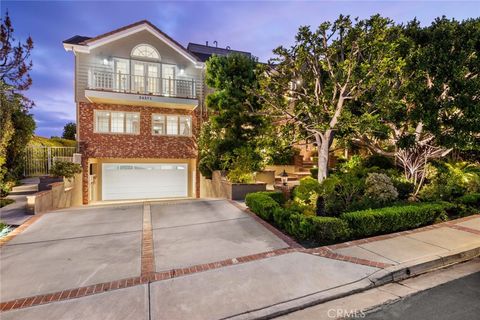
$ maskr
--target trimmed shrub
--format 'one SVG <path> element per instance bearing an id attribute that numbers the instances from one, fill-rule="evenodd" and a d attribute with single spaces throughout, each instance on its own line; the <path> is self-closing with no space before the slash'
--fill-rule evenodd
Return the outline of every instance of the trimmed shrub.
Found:
<path id="1" fill-rule="evenodd" d="M 439 219 L 446 219 L 446 210 L 451 209 L 453 204 L 447 203 L 422 203 L 424 204 L 397 206 L 388 207 L 377 209 L 373 209 L 344 213 L 339 217 L 346 221 L 352 231 L 352 236 L 356 238 L 388 233 L 415 228 L 434 223 Z"/>
<path id="2" fill-rule="evenodd" d="M 469 206 L 474 206 L 472 207 L 480 208 L 480 193 L 470 193 L 472 194 L 467 194 L 456 199 L 455 198 L 455 202 L 461 204 Z"/>
<path id="3" fill-rule="evenodd" d="M 260 193 L 250 193 L 246 195 L 245 200 L 246 204 L 252 211 L 263 219 L 267 221 L 273 221 L 273 214 L 276 209 L 281 209 L 280 205 L 268 195 Z"/>
<path id="4" fill-rule="evenodd" d="M 282 205 L 286 202 L 284 194 L 282 192 L 274 191 L 262 191 L 260 192 L 255 192 L 258 194 L 263 194 L 268 196 L 277 202 L 278 204 Z"/>
<path id="5" fill-rule="evenodd" d="M 310 177 L 306 177 L 301 179 L 298 186 L 294 188 L 293 192 L 292 192 L 294 200 L 297 201 L 302 202 L 306 204 L 311 204 L 312 195 L 318 195 L 320 191 L 320 184 L 317 179 Z M 315 200 L 316 202 L 316 197 Z"/>
<path id="6" fill-rule="evenodd" d="M 347 238 L 349 234 L 348 224 L 344 221 L 338 218 L 328 217 L 308 216 L 296 214 L 290 215 L 289 223 L 286 230 L 297 239 L 314 241 L 318 243 L 330 243 L 342 240 Z"/>
<path id="7" fill-rule="evenodd" d="M 311 177 L 306 177 L 301 179 L 299 185 L 294 188 L 292 192 L 294 206 L 300 208 L 304 215 L 316 215 L 316 209 L 317 199 L 319 195 L 320 191 L 320 183 L 315 179 Z"/>
<path id="8" fill-rule="evenodd" d="M 59 177 L 63 177 L 68 180 L 69 180 L 73 179 L 76 174 L 78 174 L 82 173 L 82 168 L 80 164 L 64 161 L 55 161 L 55 162 L 52 167 L 51 166 L 50 173 L 54 176 Z"/>

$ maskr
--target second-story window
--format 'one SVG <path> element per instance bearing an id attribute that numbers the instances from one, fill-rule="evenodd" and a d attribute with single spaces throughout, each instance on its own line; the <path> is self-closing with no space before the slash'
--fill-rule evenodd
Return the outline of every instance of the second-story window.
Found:
<path id="1" fill-rule="evenodd" d="M 158 52 L 155 48 L 150 45 L 146 44 L 142 44 L 138 45 L 132 50 L 131 55 L 133 57 L 141 58 L 156 59 L 156 60 L 160 59 L 160 56 Z"/>
<path id="2" fill-rule="evenodd" d="M 115 133 L 138 134 L 140 131 L 140 114 L 136 112 L 127 112 L 109 111 L 105 111 L 95 110 L 95 132 L 100 133 Z"/>
<path id="3" fill-rule="evenodd" d="M 191 130 L 191 116 L 170 115 L 154 114 L 152 116 L 152 135 L 165 135 L 186 136 L 190 136 L 192 131 Z"/>

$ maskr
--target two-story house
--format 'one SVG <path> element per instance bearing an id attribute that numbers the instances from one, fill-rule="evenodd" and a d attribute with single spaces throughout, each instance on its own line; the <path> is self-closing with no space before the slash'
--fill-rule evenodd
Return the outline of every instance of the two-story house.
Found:
<path id="1" fill-rule="evenodd" d="M 82 156 L 83 176 L 83 200 L 85 204 L 95 201 L 130 199 L 199 197 L 200 181 L 197 166 L 197 151 L 196 138 L 203 115 L 204 87 L 204 61 L 212 54 L 227 54 L 233 50 L 193 44 L 185 48 L 148 21 L 141 21 L 95 37 L 75 36 L 63 42 L 64 48 L 75 53 L 75 99 L 77 110 L 77 139 Z"/>

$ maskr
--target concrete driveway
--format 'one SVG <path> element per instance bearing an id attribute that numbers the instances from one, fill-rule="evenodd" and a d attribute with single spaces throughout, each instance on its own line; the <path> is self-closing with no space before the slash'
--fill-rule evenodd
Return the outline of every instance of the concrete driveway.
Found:
<path id="1" fill-rule="evenodd" d="M 143 204 L 132 205 L 97 207 L 91 207 L 53 212 L 43 216 L 0 249 L 1 257 L 0 272 L 1 282 L 0 286 L 1 300 L 6 301 L 18 298 L 60 291 L 62 290 L 137 276 L 140 275 Z"/>
<path id="2" fill-rule="evenodd" d="M 1 258 L 0 269 L 0 297 L 2 302 L 27 297 L 140 276 L 141 272 L 142 242 L 144 203 L 137 204 L 96 206 L 52 212 L 44 215 L 0 249 Z M 156 271 L 160 271 L 206 263 L 287 247 L 287 245 L 247 214 L 226 201 L 218 200 L 207 201 L 199 200 L 180 201 L 151 204 L 155 262 Z"/>
<path id="3" fill-rule="evenodd" d="M 286 243 L 281 240 L 246 213 L 224 200 L 198 200 L 194 201 L 185 201 L 170 203 L 157 203 L 151 205 L 155 260 L 156 272 L 207 263 L 288 247 Z"/>

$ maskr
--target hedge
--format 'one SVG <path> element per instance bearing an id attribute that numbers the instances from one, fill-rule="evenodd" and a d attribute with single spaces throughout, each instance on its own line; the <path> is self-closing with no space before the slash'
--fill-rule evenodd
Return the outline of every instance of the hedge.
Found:
<path id="1" fill-rule="evenodd" d="M 448 213 L 458 212 L 460 206 L 468 206 L 463 204 L 454 204 L 446 202 L 426 203 L 419 203 L 358 211 L 343 213 L 339 218 L 331 217 L 309 216 L 284 208 L 271 197 L 271 193 L 265 192 L 249 193 L 246 197 L 246 204 L 253 212 L 263 219 L 270 222 L 294 237 L 300 240 L 313 241 L 321 244 L 336 242 L 353 238 L 359 238 L 411 229 L 431 224 L 440 219 L 445 219 Z M 459 200 L 469 204 L 478 202 L 479 195 L 470 195 L 470 197 Z"/>
<path id="2" fill-rule="evenodd" d="M 330 243 L 336 241 L 342 240 L 347 238 L 349 233 L 347 223 L 341 219 L 328 217 L 307 216 L 293 212 L 283 208 L 268 195 L 263 192 L 251 193 L 246 195 L 246 204 L 253 212 L 263 219 L 271 222 L 291 235 L 298 239 L 315 241 L 321 243 Z"/>
<path id="3" fill-rule="evenodd" d="M 470 193 L 472 194 L 467 194 L 460 197 L 455 200 L 455 202 L 461 204 L 469 206 L 474 206 L 472 207 L 480 208 L 480 193 Z"/>
<path id="4" fill-rule="evenodd" d="M 346 221 L 350 227 L 352 236 L 356 238 L 388 233 L 415 228 L 434 223 L 437 219 L 446 217 L 446 210 L 451 209 L 453 204 L 447 203 L 423 203 L 423 204 L 396 206 L 343 213 L 340 218 Z"/>
<path id="5" fill-rule="evenodd" d="M 252 211 L 263 219 L 267 221 L 273 221 L 273 214 L 276 209 L 281 209 L 280 204 L 273 200 L 270 196 L 260 192 L 255 193 L 250 193 L 246 195 L 245 200 L 246 204 Z"/>
<path id="6" fill-rule="evenodd" d="M 296 238 L 302 240 L 309 240 L 324 244 L 328 243 L 337 242 L 348 238 L 350 231 L 346 222 L 338 218 L 330 217 L 308 216 L 301 214 L 293 214 L 289 216 L 289 222 L 286 229 L 288 232 Z"/>
<path id="7" fill-rule="evenodd" d="M 285 197 L 283 193 L 282 192 L 274 191 L 262 191 L 260 192 L 256 192 L 256 194 L 263 194 L 268 196 L 277 202 L 278 204 L 283 205 L 285 202 Z"/>

